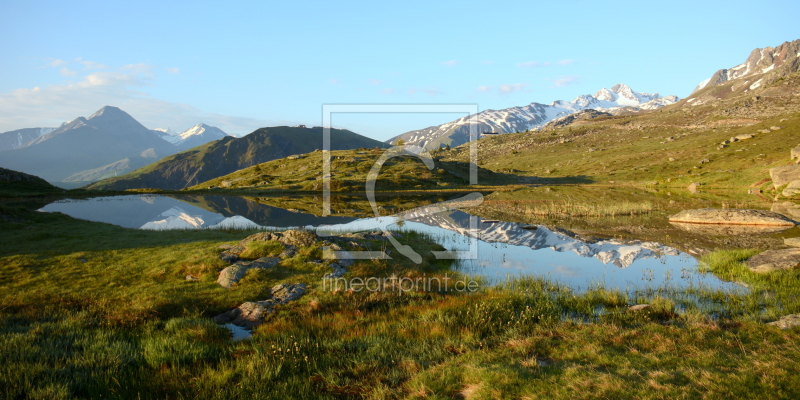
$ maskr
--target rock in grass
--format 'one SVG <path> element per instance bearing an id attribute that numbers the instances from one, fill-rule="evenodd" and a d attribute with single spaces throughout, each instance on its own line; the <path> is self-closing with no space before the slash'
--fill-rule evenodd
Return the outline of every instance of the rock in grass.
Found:
<path id="1" fill-rule="evenodd" d="M 639 311 L 643 310 L 651 306 L 648 304 L 636 304 L 638 305 L 629 306 L 627 310 L 632 312 Z"/>
<path id="2" fill-rule="evenodd" d="M 782 196 L 787 197 L 794 197 L 800 195 L 800 180 L 794 180 L 796 181 L 791 181 L 782 192 Z"/>
<path id="3" fill-rule="evenodd" d="M 790 150 L 790 159 L 794 160 L 797 159 L 797 163 L 800 163 L 800 145 L 799 145 Z"/>
<path id="4" fill-rule="evenodd" d="M 787 270 L 795 268 L 800 264 L 800 248 L 789 248 L 791 249 L 773 250 L 768 250 L 754 256 L 747 260 L 746 264 L 752 272 L 761 273 L 766 273 L 778 270 Z"/>
<path id="5" fill-rule="evenodd" d="M 302 283 L 291 284 L 286 283 L 275 285 L 271 290 L 272 298 L 267 300 L 251 302 L 245 302 L 238 307 L 218 315 L 214 317 L 214 321 L 221 324 L 230 323 L 244 328 L 251 329 L 256 327 L 262 323 L 265 317 L 275 311 L 275 307 L 298 299 L 305 293 L 306 285 Z"/>
<path id="6" fill-rule="evenodd" d="M 245 276 L 246 272 L 250 269 L 257 268 L 265 269 L 273 267 L 279 263 L 281 259 L 267 257 L 263 257 L 253 261 L 238 261 L 232 265 L 222 270 L 218 276 L 217 283 L 226 288 L 230 288 Z"/>
<path id="7" fill-rule="evenodd" d="M 792 166 L 787 166 L 772 168 L 769 170 L 770 176 L 772 180 L 774 188 L 776 189 L 789 183 L 793 181 L 800 180 L 800 165 L 790 165 Z"/>
<path id="8" fill-rule="evenodd" d="M 684 210 L 670 217 L 668 221 L 673 222 L 704 224 L 756 225 L 781 226 L 793 226 L 797 224 L 792 220 L 783 215 L 771 211 L 743 209 L 724 209 L 704 208 L 702 209 Z"/>
<path id="9" fill-rule="evenodd" d="M 797 237 L 793 238 L 784 238 L 784 244 L 788 246 L 795 247 L 799 247 L 800 249 L 800 237 Z"/>
<path id="10" fill-rule="evenodd" d="M 670 224 L 680 229 L 697 235 L 716 236 L 745 236 L 776 233 L 789 229 L 792 226 L 758 225 L 742 225 L 720 224 L 712 224 L 686 223 L 670 221 Z"/>
<path id="11" fill-rule="evenodd" d="M 769 325 L 778 327 L 782 329 L 789 329 L 800 325 L 800 314 L 792 314 L 781 317 L 778 321 L 771 322 L 766 325 Z"/>

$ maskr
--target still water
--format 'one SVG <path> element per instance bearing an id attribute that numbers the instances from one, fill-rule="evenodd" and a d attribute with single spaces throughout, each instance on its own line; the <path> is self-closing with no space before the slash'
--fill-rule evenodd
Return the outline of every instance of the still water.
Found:
<path id="1" fill-rule="evenodd" d="M 697 260 L 692 256 L 656 242 L 612 239 L 585 241 L 543 226 L 527 226 L 513 222 L 485 221 L 464 211 L 454 210 L 426 215 L 422 213 L 406 213 L 402 216 L 369 217 L 367 213 L 357 216 L 318 216 L 311 212 L 265 204 L 250 198 L 230 196 L 195 196 L 127 195 L 76 200 L 61 200 L 43 207 L 40 211 L 59 212 L 81 219 L 108 223 L 129 228 L 157 230 L 170 229 L 244 228 L 280 229 L 301 227 L 326 232 L 393 230 L 411 230 L 425 232 L 448 250 L 462 252 L 456 267 L 463 273 L 480 276 L 494 283 L 516 276 L 543 276 L 581 290 L 593 285 L 602 285 L 610 289 L 637 289 L 667 285 L 674 287 L 698 286 L 726 289 L 741 289 L 738 285 L 720 280 L 713 275 L 699 272 Z M 394 251 L 392 257 L 404 257 Z"/>

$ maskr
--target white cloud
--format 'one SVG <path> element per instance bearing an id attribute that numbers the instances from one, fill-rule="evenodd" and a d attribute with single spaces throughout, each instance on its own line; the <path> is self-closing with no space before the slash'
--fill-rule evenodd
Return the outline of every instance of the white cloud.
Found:
<path id="1" fill-rule="evenodd" d="M 381 90 L 381 93 L 386 94 L 392 94 L 394 93 L 394 89 L 388 88 L 386 88 Z"/>
<path id="2" fill-rule="evenodd" d="M 165 68 L 165 70 L 169 73 L 173 74 L 177 74 L 180 73 L 180 69 L 178 68 Z"/>
<path id="3" fill-rule="evenodd" d="M 78 73 L 77 72 L 66 67 L 62 67 L 59 71 L 60 75 L 67 77 L 71 77 L 76 75 Z"/>
<path id="4" fill-rule="evenodd" d="M 372 85 L 379 85 L 383 82 L 381 80 L 375 79 L 369 79 L 368 82 Z"/>
<path id="5" fill-rule="evenodd" d="M 571 59 L 565 59 L 557 62 L 558 65 L 563 66 L 571 64 L 575 61 Z"/>
<path id="6" fill-rule="evenodd" d="M 450 60 L 440 63 L 448 67 L 452 67 L 458 65 L 458 61 L 456 60 Z"/>
<path id="7" fill-rule="evenodd" d="M 80 61 L 80 63 L 84 65 L 84 70 L 101 70 L 108 69 L 109 67 L 103 64 L 91 61 Z"/>
<path id="8" fill-rule="evenodd" d="M 297 121 L 282 121 L 224 115 L 206 112 L 187 104 L 169 102 L 154 98 L 141 89 L 154 84 L 153 66 L 145 64 L 133 64 L 113 70 L 94 71 L 70 82 L 42 87 L 23 88 L 0 94 L 0 132 L 29 127 L 57 127 L 63 122 L 82 116 L 87 117 L 105 105 L 120 107 L 148 128 L 171 127 L 177 130 L 186 129 L 200 122 L 216 126 L 231 134 L 247 134 L 260 127 L 279 125 L 295 125 Z"/>
<path id="9" fill-rule="evenodd" d="M 54 59 L 46 64 L 46 66 L 56 68 L 67 64 L 67 62 L 63 60 L 59 59 Z"/>
<path id="10" fill-rule="evenodd" d="M 509 93 L 516 92 L 522 90 L 525 86 L 526 88 L 527 84 L 521 83 L 516 83 L 514 84 L 508 84 L 500 85 L 498 88 L 499 92 L 504 93 Z"/>
<path id="11" fill-rule="evenodd" d="M 476 89 L 481 92 L 487 93 L 496 91 L 500 94 L 507 94 L 517 92 L 524 89 L 529 85 L 526 83 L 516 83 L 512 84 L 505 84 L 494 86 L 480 86 Z"/>
<path id="12" fill-rule="evenodd" d="M 579 76 L 569 75 L 571 76 L 561 76 L 555 79 L 551 78 L 547 79 L 549 80 L 553 83 L 553 87 L 563 87 L 577 82 Z"/>
<path id="13" fill-rule="evenodd" d="M 526 62 L 518 63 L 517 66 L 523 68 L 535 68 L 546 67 L 552 65 L 552 63 L 550 62 L 528 61 Z"/>

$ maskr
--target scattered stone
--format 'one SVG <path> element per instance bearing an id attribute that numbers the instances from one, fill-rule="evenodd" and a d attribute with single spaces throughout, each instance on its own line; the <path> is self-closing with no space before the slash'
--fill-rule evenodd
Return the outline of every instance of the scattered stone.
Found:
<path id="1" fill-rule="evenodd" d="M 276 266 L 280 261 L 280 259 L 276 258 L 263 257 L 253 261 L 238 261 L 232 265 L 223 269 L 218 276 L 217 283 L 226 288 L 230 288 L 245 276 L 246 272 L 250 269 L 256 268 L 267 269 Z"/>
<path id="2" fill-rule="evenodd" d="M 699 163 L 699 164 L 703 164 L 711 162 L 711 160 L 710 160 L 706 158 L 706 159 L 701 160 Z"/>
<path id="3" fill-rule="evenodd" d="M 185 276 L 185 280 L 188 281 L 195 282 L 200 280 L 199 278 L 194 276 L 190 274 L 188 274 Z"/>
<path id="4" fill-rule="evenodd" d="M 700 183 L 693 183 L 688 186 L 688 190 L 692 193 L 698 193 L 699 191 L 699 189 Z"/>
<path id="5" fill-rule="evenodd" d="M 771 208 L 771 211 L 776 212 L 794 220 L 800 220 L 800 205 L 796 204 L 792 202 L 787 201 L 782 203 L 774 202 Z"/>
<path id="6" fill-rule="evenodd" d="M 724 209 L 705 208 L 701 209 L 685 210 L 670 217 L 669 222 L 675 222 L 707 224 L 757 225 L 788 226 L 794 226 L 796 223 L 783 215 L 771 211 L 743 209 Z"/>
<path id="7" fill-rule="evenodd" d="M 792 197 L 800 195 L 800 180 L 797 180 L 790 182 L 782 192 L 782 196 L 787 197 Z"/>
<path id="8" fill-rule="evenodd" d="M 672 157 L 670 157 L 669 156 L 668 161 L 672 162 L 677 160 L 676 159 Z"/>
<path id="9" fill-rule="evenodd" d="M 272 298 L 267 300 L 251 302 L 246 302 L 236 308 L 220 314 L 213 318 L 215 322 L 221 324 L 230 323 L 247 329 L 251 329 L 256 327 L 262 323 L 265 317 L 275 311 L 276 306 L 282 305 L 299 298 L 306 292 L 306 285 L 302 283 L 290 284 L 284 283 L 274 286 L 271 290 Z"/>
<path id="10" fill-rule="evenodd" d="M 795 147 L 790 151 L 790 156 L 792 160 L 797 159 L 797 163 L 800 163 L 800 145 L 799 145 Z"/>
<path id="11" fill-rule="evenodd" d="M 751 138 L 755 135 L 751 134 L 741 134 L 736 136 L 736 139 L 741 140 L 746 140 Z"/>
<path id="12" fill-rule="evenodd" d="M 788 246 L 795 247 L 800 247 L 800 237 L 795 237 L 793 238 L 784 238 L 784 244 Z"/>
<path id="13" fill-rule="evenodd" d="M 768 129 L 762 129 L 757 131 L 759 132 L 757 133 L 769 133 L 772 131 Z"/>
<path id="14" fill-rule="evenodd" d="M 761 189 L 748 189 L 748 194 L 761 194 Z"/>
<path id="15" fill-rule="evenodd" d="M 776 189 L 793 181 L 800 180 L 800 165 L 794 165 L 792 166 L 787 166 L 772 168 L 769 171 L 771 179 L 772 179 L 774 188 Z"/>
<path id="16" fill-rule="evenodd" d="M 651 306 L 648 304 L 636 304 L 638 305 L 629 306 L 627 310 L 632 312 L 639 311 L 643 310 Z"/>
<path id="17" fill-rule="evenodd" d="M 789 329 L 800 325 L 800 314 L 792 314 L 781 317 L 778 321 L 771 322 L 766 325 L 775 326 L 781 329 Z"/>
<path id="18" fill-rule="evenodd" d="M 239 259 L 239 255 L 237 253 L 229 252 L 224 252 L 220 254 L 220 259 L 230 264 L 231 264 L 235 262 Z"/>
<path id="19" fill-rule="evenodd" d="M 782 127 L 778 126 L 772 126 L 771 125 L 770 130 L 775 131 L 782 129 Z"/>
<path id="20" fill-rule="evenodd" d="M 800 248 L 789 248 L 791 249 L 773 250 L 768 250 L 752 257 L 747 262 L 747 266 L 752 272 L 761 273 L 765 273 L 777 270 L 785 270 L 792 269 L 800 265 Z"/>
<path id="21" fill-rule="evenodd" d="M 792 226 L 749 225 L 741 225 L 709 224 L 687 223 L 670 221 L 670 224 L 682 230 L 696 235 L 725 237 L 738 236 L 748 236 L 772 234 L 787 230 Z"/>

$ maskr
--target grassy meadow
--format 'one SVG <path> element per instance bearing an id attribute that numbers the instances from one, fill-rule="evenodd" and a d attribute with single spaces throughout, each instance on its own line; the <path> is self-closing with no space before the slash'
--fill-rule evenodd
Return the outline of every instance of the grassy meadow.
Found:
<path id="1" fill-rule="evenodd" d="M 800 330 L 783 330 L 763 324 L 789 313 L 800 312 L 798 272 L 780 272 L 763 276 L 749 273 L 741 262 L 754 251 L 717 251 L 702 259 L 707 272 L 744 284 L 741 292 L 723 293 L 698 287 L 679 291 L 667 287 L 638 291 L 612 291 L 599 286 L 580 293 L 543 278 L 518 279 L 469 293 L 414 290 L 406 292 L 326 291 L 320 278 L 331 269 L 311 261 L 320 258 L 319 244 L 304 249 L 272 270 L 250 271 L 234 290 L 225 290 L 214 282 L 224 264 L 218 257 L 220 244 L 232 244 L 254 232 L 241 230 L 141 231 L 73 219 L 65 215 L 37 213 L 18 206 L 3 206 L 0 305 L 0 382 L 4 398 L 56 399 L 71 398 L 588 398 L 764 397 L 796 397 Z M 268 298 L 269 288 L 281 282 L 309 284 L 309 291 L 299 300 L 282 307 L 255 330 L 252 339 L 232 342 L 229 332 L 209 318 L 246 301 Z M 421 266 L 402 260 L 361 261 L 350 268 L 347 276 L 459 276 L 449 263 L 428 258 Z M 269 242 L 249 245 L 244 257 L 274 256 L 282 248 Z M 403 231 L 403 240 L 423 249 L 442 249 L 423 236 Z M 633 304 L 651 304 L 637 313 L 626 309 Z M 196 283 L 185 280 L 187 273 L 200 278 Z M 380 246 L 366 241 L 358 246 Z"/>

